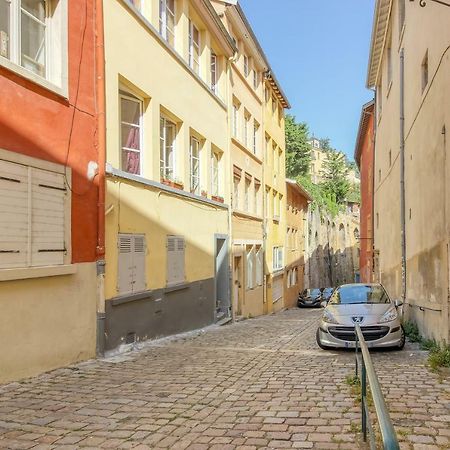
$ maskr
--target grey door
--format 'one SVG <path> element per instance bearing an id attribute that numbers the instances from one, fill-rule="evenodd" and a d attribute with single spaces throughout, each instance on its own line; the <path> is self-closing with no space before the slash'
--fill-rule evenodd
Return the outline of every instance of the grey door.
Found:
<path id="1" fill-rule="evenodd" d="M 229 284 L 228 241 L 228 236 L 216 235 L 215 238 L 215 284 L 216 306 L 216 319 L 217 321 L 227 317 L 231 317 L 231 308 Z"/>

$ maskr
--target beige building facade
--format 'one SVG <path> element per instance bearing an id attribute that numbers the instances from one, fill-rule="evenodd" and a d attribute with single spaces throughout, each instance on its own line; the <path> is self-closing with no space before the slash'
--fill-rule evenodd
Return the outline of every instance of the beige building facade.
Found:
<path id="1" fill-rule="evenodd" d="M 424 9 L 416 2 L 401 0 L 378 0 L 376 4 L 367 86 L 376 89 L 376 136 L 374 178 L 374 223 L 375 277 L 381 281 L 394 298 L 403 298 L 405 317 L 416 322 L 422 334 L 435 339 L 449 341 L 449 233 L 450 229 L 448 185 L 449 173 L 447 132 L 450 120 L 450 92 L 449 88 L 450 70 L 450 9 L 429 1 Z"/>

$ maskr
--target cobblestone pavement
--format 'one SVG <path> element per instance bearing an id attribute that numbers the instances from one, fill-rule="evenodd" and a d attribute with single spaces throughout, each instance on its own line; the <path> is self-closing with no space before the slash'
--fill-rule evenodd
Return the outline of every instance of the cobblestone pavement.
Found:
<path id="1" fill-rule="evenodd" d="M 57 370 L 29 380 L 0 387 L 0 449 L 100 448 L 169 449 L 217 449 L 302 448 L 345 449 L 360 448 L 356 434 L 359 424 L 359 409 L 344 378 L 354 370 L 353 352 L 325 352 L 316 347 L 315 334 L 319 311 L 291 310 L 264 317 L 147 344 L 141 350 L 103 360 L 92 361 L 68 368 Z M 450 413 L 449 404 L 450 380 L 429 372 L 425 365 L 426 355 L 408 343 L 404 351 L 376 352 L 374 358 L 403 449 L 424 449 L 450 448 Z"/>

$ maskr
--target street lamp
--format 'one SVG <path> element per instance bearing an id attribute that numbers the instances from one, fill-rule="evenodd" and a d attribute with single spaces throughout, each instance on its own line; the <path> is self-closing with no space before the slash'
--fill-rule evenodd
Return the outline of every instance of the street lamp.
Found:
<path id="1" fill-rule="evenodd" d="M 429 0 L 436 3 L 440 4 L 444 6 L 450 7 L 450 4 L 445 2 L 442 0 Z M 419 4 L 421 7 L 425 7 L 427 4 L 427 2 L 428 0 L 419 0 Z M 410 2 L 414 2 L 416 0 L 410 0 Z"/>

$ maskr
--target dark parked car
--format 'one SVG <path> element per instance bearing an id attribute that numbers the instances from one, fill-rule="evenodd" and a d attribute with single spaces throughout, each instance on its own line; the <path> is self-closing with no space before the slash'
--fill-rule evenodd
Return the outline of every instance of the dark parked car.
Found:
<path id="1" fill-rule="evenodd" d="M 328 303 L 332 294 L 334 290 L 334 288 L 324 288 L 322 291 L 322 300 Z"/>
<path id="2" fill-rule="evenodd" d="M 298 299 L 298 304 L 297 302 L 298 307 L 320 307 L 322 300 L 322 293 L 320 289 L 306 289 L 300 293 Z"/>

